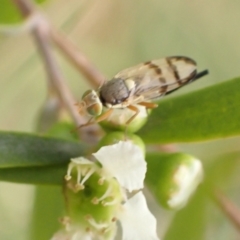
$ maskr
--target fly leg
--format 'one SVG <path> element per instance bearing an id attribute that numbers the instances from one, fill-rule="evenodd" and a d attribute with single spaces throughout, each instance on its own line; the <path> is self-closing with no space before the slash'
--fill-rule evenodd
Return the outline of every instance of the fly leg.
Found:
<path id="1" fill-rule="evenodd" d="M 135 112 L 133 116 L 131 116 L 131 119 L 130 117 L 126 123 L 125 130 L 125 140 L 126 142 L 128 138 L 127 137 L 127 128 L 129 124 L 133 121 L 136 116 L 137 118 L 137 114 L 138 115 L 140 111 L 137 107 L 133 105 L 129 105 L 128 107 L 127 105 L 127 108 Z"/>
<path id="2" fill-rule="evenodd" d="M 127 108 L 135 112 L 133 116 L 126 122 L 126 125 L 128 125 L 136 118 L 140 111 L 141 110 L 137 109 L 139 108 L 133 105 L 129 105 L 128 107 L 127 105 Z M 145 107 L 148 109 L 152 109 L 158 107 L 158 105 L 154 103 L 148 102 L 140 102 L 137 104 Z"/>
<path id="3" fill-rule="evenodd" d="M 92 121 L 93 117 L 91 118 L 90 119 L 87 123 L 81 125 L 77 128 L 80 128 L 94 124 L 98 123 L 106 119 L 112 114 L 113 110 L 111 107 L 110 109 L 109 109 L 105 112 L 96 118 L 94 119 L 96 120 Z"/>
<path id="4" fill-rule="evenodd" d="M 152 109 L 158 107 L 158 104 L 150 102 L 139 102 L 138 105 L 144 106 L 148 109 Z"/>
<path id="5" fill-rule="evenodd" d="M 134 119 L 135 118 L 136 118 L 140 111 L 137 107 L 133 105 L 129 105 L 128 107 L 127 105 L 127 108 L 135 112 L 133 116 L 131 116 L 131 119 L 130 117 L 126 123 L 126 125 L 129 125 Z"/>

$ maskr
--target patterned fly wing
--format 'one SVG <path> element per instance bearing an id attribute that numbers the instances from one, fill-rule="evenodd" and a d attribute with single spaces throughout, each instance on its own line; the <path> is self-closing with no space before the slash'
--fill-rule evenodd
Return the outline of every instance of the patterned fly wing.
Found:
<path id="1" fill-rule="evenodd" d="M 126 80 L 133 80 L 135 83 L 135 89 L 133 94 L 135 98 L 141 96 L 146 100 L 149 100 L 161 97 L 161 96 L 173 91 L 184 85 L 195 78 L 197 73 L 196 68 L 196 62 L 190 58 L 184 57 L 179 57 L 169 57 L 151 61 L 146 62 L 124 70 L 118 73 L 114 78 L 118 78 Z"/>

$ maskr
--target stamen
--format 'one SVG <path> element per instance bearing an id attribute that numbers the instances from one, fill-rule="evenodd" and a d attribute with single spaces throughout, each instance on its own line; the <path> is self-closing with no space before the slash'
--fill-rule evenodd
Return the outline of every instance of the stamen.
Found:
<path id="1" fill-rule="evenodd" d="M 97 197 L 95 197 L 90 201 L 94 204 L 96 205 L 100 202 L 99 201 Z"/>
<path id="2" fill-rule="evenodd" d="M 112 188 L 113 187 L 109 186 L 106 191 L 100 198 L 94 197 L 91 201 L 92 203 L 96 205 L 97 204 L 101 201 L 103 202 L 101 203 L 103 207 L 104 206 L 114 205 L 118 203 L 119 203 L 119 199 L 117 198 L 115 198 L 109 194 L 113 193 L 112 192 Z M 113 199 L 109 201 L 102 201 L 107 198 L 108 198 Z"/>
<path id="3" fill-rule="evenodd" d="M 102 201 L 102 205 L 105 206 L 114 205 L 118 203 L 119 203 L 119 199 L 118 198 L 114 198 L 112 197 L 113 200 L 111 201 L 106 201 L 108 202 Z"/>
<path id="4" fill-rule="evenodd" d="M 65 180 L 68 181 L 72 178 L 71 175 L 72 170 L 76 165 L 76 163 L 72 162 L 70 162 L 69 166 L 68 164 L 67 174 L 65 176 Z"/>
<path id="5" fill-rule="evenodd" d="M 90 215 L 88 215 L 84 218 L 90 223 L 88 224 L 91 224 L 95 229 L 100 230 L 108 228 L 109 225 L 110 224 L 105 222 L 97 223 L 94 218 Z"/>
<path id="6" fill-rule="evenodd" d="M 105 180 L 104 176 L 103 178 L 102 176 L 98 181 L 99 186 L 100 185 L 104 185 L 103 184 Z"/>
<path id="7" fill-rule="evenodd" d="M 110 197 L 110 193 L 112 192 L 112 187 L 113 186 L 109 185 L 106 191 L 102 196 L 103 197 L 98 198 L 99 201 L 101 201 L 106 198 L 109 197 Z"/>
<path id="8" fill-rule="evenodd" d="M 109 228 L 103 228 L 102 230 L 101 228 L 100 234 L 104 234 L 109 231 Z"/>
<path id="9" fill-rule="evenodd" d="M 87 214 L 86 216 L 85 214 L 85 218 L 84 216 L 85 220 L 89 221 L 88 220 L 92 218 L 93 217 L 89 214 Z"/>
<path id="10" fill-rule="evenodd" d="M 67 216 L 59 218 L 59 221 L 62 225 L 66 225 L 71 223 L 71 218 Z"/>
<path id="11" fill-rule="evenodd" d="M 66 216 L 64 217 L 63 217 L 59 219 L 60 223 L 64 226 L 66 230 L 69 230 L 71 225 L 71 221 L 72 222 L 70 218 L 71 217 Z"/>
<path id="12" fill-rule="evenodd" d="M 94 163 L 92 163 L 88 160 L 82 157 L 81 156 L 80 161 L 78 157 L 78 159 L 72 159 L 71 162 L 68 167 L 66 176 L 65 177 L 66 181 L 68 181 L 72 178 L 71 174 L 73 170 L 74 167 L 76 167 L 77 174 L 76 178 L 76 185 L 70 186 L 73 191 L 76 192 L 77 192 L 85 188 L 84 185 L 84 184 L 89 178 L 96 170 Z"/>
<path id="13" fill-rule="evenodd" d="M 107 228 L 103 228 L 101 229 L 100 234 L 105 234 L 114 228 L 112 227 L 113 225 L 113 223 L 110 223 Z"/>
<path id="14" fill-rule="evenodd" d="M 81 184 L 80 180 L 81 182 L 81 167 L 79 166 L 77 166 L 77 184 Z"/>
<path id="15" fill-rule="evenodd" d="M 82 186 L 86 180 L 94 173 L 96 169 L 93 167 L 92 167 L 88 169 L 88 171 L 82 180 L 81 182 Z"/>
<path id="16" fill-rule="evenodd" d="M 69 181 L 72 177 L 71 176 L 67 174 L 68 175 L 64 175 L 66 176 L 64 177 L 66 181 Z"/>
<path id="17" fill-rule="evenodd" d="M 84 189 L 85 187 L 85 186 L 79 183 L 77 183 L 74 188 L 74 192 L 77 192 Z"/>

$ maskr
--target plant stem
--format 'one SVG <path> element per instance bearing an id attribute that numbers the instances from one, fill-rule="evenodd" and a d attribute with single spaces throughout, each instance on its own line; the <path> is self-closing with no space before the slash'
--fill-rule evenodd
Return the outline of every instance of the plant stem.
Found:
<path id="1" fill-rule="evenodd" d="M 19 9 L 23 16 L 26 18 L 35 14 L 39 15 L 39 19 L 34 26 L 32 33 L 34 37 L 40 53 L 44 62 L 46 71 L 47 72 L 50 88 L 55 91 L 63 104 L 68 111 L 77 126 L 84 124 L 87 120 L 78 113 L 77 109 L 74 105 L 76 102 L 71 92 L 65 83 L 64 75 L 61 72 L 54 55 L 50 40 L 50 25 L 44 18 L 41 14 L 37 12 L 34 6 L 30 1 L 26 0 L 13 0 L 16 5 Z M 96 142 L 99 134 L 100 129 L 97 125 L 92 125 L 88 127 L 80 128 L 81 139 L 87 142 L 92 144 Z"/>
<path id="2" fill-rule="evenodd" d="M 51 29 L 51 36 L 53 41 L 56 45 L 62 52 L 65 56 L 67 58 L 76 66 L 77 70 L 79 70 L 81 74 L 83 74 L 89 82 L 95 89 L 102 85 L 106 78 L 102 75 L 100 71 L 98 71 L 96 67 L 88 60 L 71 40 L 67 38 L 62 34 L 58 32 Z"/>
<path id="3" fill-rule="evenodd" d="M 235 226 L 240 232 L 240 211 L 238 207 L 229 199 L 220 191 L 219 190 L 215 190 L 213 196 L 214 199 L 217 204 L 225 214 Z"/>

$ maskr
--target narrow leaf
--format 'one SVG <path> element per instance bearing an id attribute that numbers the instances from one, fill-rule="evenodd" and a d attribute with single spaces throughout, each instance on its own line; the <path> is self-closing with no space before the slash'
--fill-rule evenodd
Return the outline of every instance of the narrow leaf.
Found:
<path id="1" fill-rule="evenodd" d="M 76 157 L 80 156 L 84 156 L 86 153 L 85 147 L 81 144 L 75 141 L 69 141 L 46 137 L 28 134 L 4 132 L 0 132 L 0 168 L 19 167 L 27 167 L 46 166 L 64 164 L 68 163 L 70 159 Z"/>
<path id="2" fill-rule="evenodd" d="M 33 167 L 28 167 L 8 168 L 4 168 L 0 169 L 0 181 L 4 181 L 11 182 L 28 184 L 41 185 L 62 185 L 65 176 L 67 171 L 67 164 L 60 164 L 62 165 L 49 166 L 39 167 L 41 166 Z"/>
<path id="3" fill-rule="evenodd" d="M 240 126 L 239 122 L 240 116 L 240 107 L 239 109 L 240 96 L 239 92 L 240 86 L 240 78 L 236 78 L 231 80 L 224 82 L 193 92 L 173 98 L 163 100 L 159 102 L 158 108 L 154 109 L 146 125 L 140 130 L 139 135 L 148 143 L 159 143 L 182 142 L 202 141 L 207 140 L 235 136 L 240 134 Z"/>
<path id="4" fill-rule="evenodd" d="M 40 240 L 46 239 L 50 239 L 56 231 L 57 232 L 60 227 L 60 223 L 58 219 L 63 216 L 64 204 L 64 199 L 62 195 L 62 188 L 60 187 L 39 186 L 35 189 L 35 193 L 34 204 L 33 209 L 30 221 L 30 235 L 29 239 Z"/>
<path id="5" fill-rule="evenodd" d="M 180 239 L 199 240 L 206 239 L 206 227 L 209 222 L 207 222 L 207 209 L 206 211 L 207 206 L 205 197 L 202 191 L 199 191 L 185 208 L 178 212 L 176 214 L 169 228 L 164 237 L 164 240 L 173 240 Z"/>
<path id="6" fill-rule="evenodd" d="M 16 5 L 14 2 L 15 1 L 7 0 L 0 0 L 0 23 L 3 24 L 9 24 L 21 22 L 23 18 Z M 45 1 L 46 0 L 35 0 L 36 3 L 41 3 Z"/>

